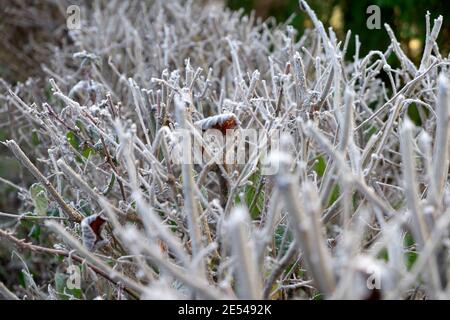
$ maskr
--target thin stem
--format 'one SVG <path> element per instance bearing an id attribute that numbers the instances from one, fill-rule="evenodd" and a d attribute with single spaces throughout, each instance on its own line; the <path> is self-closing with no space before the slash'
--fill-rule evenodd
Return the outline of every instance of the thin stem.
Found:
<path id="1" fill-rule="evenodd" d="M 25 154 L 20 148 L 15 141 L 11 140 L 7 140 L 4 144 L 10 149 L 23 166 L 27 168 L 32 174 L 43 186 L 50 194 L 53 198 L 60 206 L 69 218 L 77 222 L 81 222 L 83 216 L 76 211 L 66 203 L 62 197 L 48 180 L 37 168 L 29 159 Z"/>

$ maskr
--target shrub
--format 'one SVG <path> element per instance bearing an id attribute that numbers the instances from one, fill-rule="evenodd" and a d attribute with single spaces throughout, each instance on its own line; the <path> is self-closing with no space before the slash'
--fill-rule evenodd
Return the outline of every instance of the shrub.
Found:
<path id="1" fill-rule="evenodd" d="M 436 41 L 443 17 L 427 23 L 426 47 L 418 67 L 403 52 L 390 28 L 385 25 L 392 42 L 388 47 L 361 57 L 357 51 L 350 61 L 344 59 L 352 33 L 340 42 L 331 28 L 327 31 L 304 0 L 299 5 L 315 26 L 299 36 L 294 28 L 223 9 L 214 2 L 204 7 L 197 2 L 172 0 L 147 2 L 98 1 L 91 5 L 81 1 L 82 29 L 69 31 L 65 42 L 53 50 L 42 69 L 46 79 L 33 78 L 13 86 L 3 81 L 2 107 L 3 127 L 10 138 L 3 143 L 21 163 L 28 177 L 15 185 L 21 201 L 20 214 L 0 214 L 5 221 L 0 230 L 3 247 L 13 251 L 22 269 L 19 280 L 9 276 L 0 290 L 7 298 L 48 299 L 149 299 L 178 298 L 311 299 L 440 298 L 447 296 L 449 202 L 449 152 L 448 59 L 440 56 Z M 203 140 L 206 129 L 215 129 L 219 139 L 230 128 L 239 137 L 251 128 L 263 133 L 261 140 L 244 139 L 238 152 L 249 151 L 243 163 L 222 163 L 217 148 L 235 146 L 236 141 L 227 140 L 225 145 Z M 188 162 L 186 156 L 191 149 L 179 132 L 186 132 L 200 144 L 207 162 Z M 278 146 L 266 157 L 253 148 L 266 146 L 279 133 Z M 396 57 L 400 63 L 396 69 L 387 63 L 388 57 Z M 267 175 L 266 166 L 277 168 Z M 17 262 L 7 267 L 17 270 Z"/>

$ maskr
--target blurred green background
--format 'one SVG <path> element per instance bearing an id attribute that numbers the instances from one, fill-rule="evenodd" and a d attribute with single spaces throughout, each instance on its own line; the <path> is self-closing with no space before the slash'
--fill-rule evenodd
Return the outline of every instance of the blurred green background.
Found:
<path id="1" fill-rule="evenodd" d="M 425 31 L 425 13 L 430 10 L 432 25 L 434 19 L 443 14 L 444 19 L 438 42 L 442 54 L 447 56 L 450 48 L 450 2 L 439 0 L 327 0 L 309 0 L 308 3 L 324 23 L 325 27 L 332 26 L 340 39 L 344 38 L 348 29 L 352 30 L 352 35 L 358 34 L 361 42 L 361 54 L 365 54 L 371 50 L 385 50 L 390 41 L 383 25 L 387 22 L 394 31 L 404 50 L 414 62 L 419 63 L 424 45 Z M 293 26 L 301 31 L 311 26 L 311 22 L 299 8 L 298 0 L 227 0 L 229 8 L 236 9 L 242 8 L 247 12 L 255 10 L 256 15 L 265 18 L 273 15 L 279 22 L 284 21 L 294 14 L 295 16 L 292 22 Z M 371 15 L 365 13 L 369 5 L 378 5 L 381 10 L 381 30 L 371 30 L 366 27 L 367 18 Z M 352 38 L 347 58 L 351 58 L 354 52 L 354 38 Z"/>

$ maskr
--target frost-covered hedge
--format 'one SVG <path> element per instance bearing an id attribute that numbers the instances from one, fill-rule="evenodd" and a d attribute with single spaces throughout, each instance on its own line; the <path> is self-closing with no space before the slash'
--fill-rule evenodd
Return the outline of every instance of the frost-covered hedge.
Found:
<path id="1" fill-rule="evenodd" d="M 10 298 L 44 299 L 199 298 L 290 299 L 449 298 L 447 283 L 450 212 L 449 175 L 449 58 L 441 56 L 436 41 L 443 17 L 431 21 L 427 13 L 427 38 L 420 66 L 412 63 L 402 50 L 388 24 L 385 28 L 392 40 L 390 46 L 361 57 L 359 39 L 349 31 L 345 39 L 337 39 L 332 29 L 326 30 L 305 1 L 299 4 L 315 28 L 300 35 L 290 26 L 229 11 L 216 2 L 178 1 L 79 1 L 82 17 L 81 29 L 67 31 L 59 42 L 33 42 L 37 53 L 46 53 L 39 68 L 42 75 L 14 85 L 3 81 L 0 97 L 1 129 L 9 135 L 5 144 L 23 167 L 20 183 L 5 182 L 16 188 L 21 205 L 18 214 L 0 213 L 0 254 L 13 258 L 5 270 L 21 270 L 20 281 L 12 274 L 0 288 L 0 293 Z M 270 137 L 275 132 L 280 136 L 279 147 L 268 155 L 250 153 L 243 164 L 222 163 L 211 155 L 202 164 L 175 160 L 174 150 L 189 151 L 187 145 L 178 139 L 177 130 L 183 129 L 202 142 L 204 129 L 233 129 L 238 135 L 251 128 Z M 346 52 L 351 41 L 357 42 L 354 57 Z M 279 168 L 272 174 L 263 174 L 267 164 Z M 395 56 L 398 68 L 387 64 Z M 257 141 L 258 148 L 268 140 Z"/>

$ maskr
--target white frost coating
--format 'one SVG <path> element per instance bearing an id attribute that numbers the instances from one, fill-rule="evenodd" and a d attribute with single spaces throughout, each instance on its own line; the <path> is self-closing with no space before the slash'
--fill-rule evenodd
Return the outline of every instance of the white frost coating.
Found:
<path id="1" fill-rule="evenodd" d="M 257 266 L 253 241 L 249 237 L 249 232 L 246 230 L 250 227 L 247 210 L 237 206 L 231 213 L 230 217 L 227 221 L 227 228 L 229 232 L 232 249 L 237 259 L 236 260 L 234 266 L 234 274 L 235 272 L 238 288 L 238 298 L 243 299 L 261 299 L 261 294 L 262 286 L 260 278 L 260 272 Z"/>
<path id="2" fill-rule="evenodd" d="M 312 299 L 320 292 L 326 299 L 381 297 L 387 299 L 425 299 L 448 298 L 446 278 L 450 220 L 449 157 L 449 102 L 448 59 L 441 54 L 436 40 L 443 25 L 442 17 L 430 22 L 433 12 L 427 14 L 424 51 L 417 67 L 400 46 L 392 29 L 386 26 L 390 44 L 364 55 L 361 49 L 366 45 L 348 31 L 345 39 L 338 39 L 334 30 L 326 28 L 305 0 L 299 3 L 314 25 L 301 33 L 286 25 L 203 4 L 204 1 L 109 1 L 107 5 L 91 6 L 88 0 L 78 1 L 87 27 L 70 33 L 73 40 L 54 45 L 30 41 L 33 57 L 21 55 L 29 64 L 42 61 L 42 77 L 12 84 L 0 79 L 0 131 L 12 138 L 4 144 L 21 163 L 26 181 L 0 178 L 0 183 L 18 191 L 21 210 L 26 213 L 19 215 L 0 213 L 0 218 L 37 223 L 44 220 L 54 233 L 42 233 L 39 242 L 22 241 L 22 223 L 11 231 L 0 228 L 0 238 L 24 252 L 44 252 L 46 260 L 33 253 L 33 261 L 43 270 L 53 270 L 57 261 L 49 255 L 69 255 L 73 261 L 90 264 L 85 279 L 103 293 L 81 289 L 82 300 L 98 296 L 122 299 L 157 298 L 212 299 L 259 298 L 270 299 L 286 297 Z M 236 129 L 228 150 L 246 149 L 248 156 L 241 162 L 221 163 L 209 153 L 202 162 L 183 161 L 195 148 L 179 141 L 181 131 L 199 143 L 208 141 L 201 129 Z M 20 289 L 31 299 L 51 299 L 59 297 L 47 271 L 35 280 L 36 286 Z M 85 212 L 106 215 L 110 244 L 94 255 L 97 234 L 94 215 L 82 222 Z M 38 215 L 26 187 L 34 178 L 45 188 L 50 210 Z M 22 17 L 37 21 L 57 7 L 55 1 L 46 1 L 41 8 L 19 8 Z M 381 282 L 381 290 L 371 290 L 378 272 L 391 276 Z M 405 260 L 414 249 L 418 256 L 412 267 Z M 17 22 L 6 16 L 0 24 L 16 26 Z M 346 50 L 355 40 L 355 54 L 351 57 Z M 258 132 L 256 141 L 246 133 Z M 387 63 L 399 59 L 399 65 Z M 11 7 L 22 0 L 12 0 Z"/>

